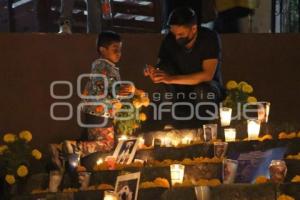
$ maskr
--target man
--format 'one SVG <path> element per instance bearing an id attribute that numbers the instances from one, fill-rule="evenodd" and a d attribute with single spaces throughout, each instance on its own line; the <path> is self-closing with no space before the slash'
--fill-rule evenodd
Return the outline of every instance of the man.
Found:
<path id="1" fill-rule="evenodd" d="M 221 49 L 218 34 L 206 28 L 197 26 L 198 22 L 196 12 L 190 8 L 183 7 L 175 9 L 170 15 L 168 22 L 170 33 L 166 36 L 161 45 L 159 55 L 159 61 L 156 67 L 148 65 L 144 73 L 146 77 L 149 76 L 154 83 L 162 83 L 168 85 L 168 90 L 174 94 L 173 102 L 192 102 L 194 106 L 200 102 L 213 102 L 217 104 L 223 100 L 225 95 L 222 82 L 220 61 L 221 57 Z M 184 116 L 189 109 L 185 106 L 176 106 L 176 115 Z M 207 115 L 207 109 L 214 109 L 210 106 L 202 106 L 199 110 L 199 115 L 203 117 Z M 182 100 L 175 94 L 184 93 L 184 97 Z"/>

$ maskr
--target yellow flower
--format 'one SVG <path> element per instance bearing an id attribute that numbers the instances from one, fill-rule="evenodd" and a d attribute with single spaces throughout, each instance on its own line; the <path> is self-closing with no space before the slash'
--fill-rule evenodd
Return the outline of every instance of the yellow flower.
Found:
<path id="1" fill-rule="evenodd" d="M 147 119 L 147 117 L 145 113 L 140 113 L 139 118 L 139 120 L 144 121 L 148 120 Z"/>
<path id="2" fill-rule="evenodd" d="M 144 91 L 139 89 L 135 89 L 135 95 L 140 96 L 141 97 L 146 95 Z"/>
<path id="3" fill-rule="evenodd" d="M 5 134 L 3 138 L 4 142 L 9 143 L 13 143 L 16 139 L 16 135 L 10 133 L 6 133 L 8 134 Z"/>
<path id="4" fill-rule="evenodd" d="M 160 187 L 166 188 L 170 188 L 170 185 L 168 180 L 164 178 L 157 178 L 152 182 L 155 184 Z"/>
<path id="5" fill-rule="evenodd" d="M 150 101 L 148 97 L 142 97 L 141 102 L 143 106 L 148 107 L 150 103 Z"/>
<path id="6" fill-rule="evenodd" d="M 6 145 L 1 145 L 0 148 L 0 155 L 2 155 L 8 148 L 8 146 Z"/>
<path id="7" fill-rule="evenodd" d="M 276 199 L 279 200 L 296 200 L 292 197 L 287 195 L 281 195 Z"/>
<path id="8" fill-rule="evenodd" d="M 230 80 L 232 81 L 228 81 L 226 85 L 226 88 L 229 90 L 234 89 L 238 87 L 238 85 L 236 81 Z"/>
<path id="9" fill-rule="evenodd" d="M 7 183 L 11 185 L 15 183 L 15 179 L 14 175 L 11 175 L 9 174 L 5 176 L 5 179 Z"/>
<path id="10" fill-rule="evenodd" d="M 253 87 L 251 85 L 247 84 L 248 85 L 243 85 L 242 87 L 242 91 L 246 93 L 250 93 L 249 94 L 253 92 Z"/>
<path id="11" fill-rule="evenodd" d="M 40 160 L 42 157 L 42 153 L 36 149 L 35 148 L 32 152 L 32 155 L 35 159 Z"/>
<path id="12" fill-rule="evenodd" d="M 137 99 L 134 99 L 136 100 L 133 100 L 133 104 L 135 108 L 140 109 L 138 108 L 142 107 L 142 103 Z"/>
<path id="13" fill-rule="evenodd" d="M 117 111 L 119 111 L 122 107 L 122 103 L 120 102 L 116 102 L 118 103 L 113 104 L 114 109 Z"/>
<path id="14" fill-rule="evenodd" d="M 21 131 L 19 134 L 19 138 L 25 140 L 26 142 L 30 142 L 32 139 L 32 135 L 30 131 L 24 130 L 26 131 Z"/>
<path id="15" fill-rule="evenodd" d="M 292 182 L 300 182 L 300 176 L 298 175 L 297 175 L 294 177 L 293 178 L 291 181 Z"/>
<path id="16" fill-rule="evenodd" d="M 17 170 L 17 174 L 19 177 L 23 177 L 27 176 L 28 172 L 28 170 L 26 166 L 24 165 L 23 165 L 19 166 L 19 168 Z"/>
<path id="17" fill-rule="evenodd" d="M 258 176 L 255 181 L 256 184 L 260 184 L 267 183 L 269 181 L 268 178 L 267 178 L 264 176 Z"/>
<path id="18" fill-rule="evenodd" d="M 248 85 L 248 83 L 244 81 L 241 81 L 238 85 L 238 87 L 241 91 L 244 85 Z"/>
<path id="19" fill-rule="evenodd" d="M 255 97 L 251 96 L 249 98 L 248 96 L 247 102 L 249 103 L 253 103 L 257 102 L 257 99 Z"/>

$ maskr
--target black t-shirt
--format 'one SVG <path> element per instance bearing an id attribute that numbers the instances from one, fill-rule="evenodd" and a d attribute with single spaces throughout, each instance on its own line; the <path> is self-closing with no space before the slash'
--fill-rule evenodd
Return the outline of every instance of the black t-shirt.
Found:
<path id="1" fill-rule="evenodd" d="M 159 62 L 157 66 L 164 71 L 172 75 L 183 75 L 190 74 L 203 71 L 203 61 L 207 59 L 218 59 L 219 61 L 213 78 L 213 82 L 215 82 L 217 87 L 222 90 L 223 89 L 223 85 L 221 73 L 221 48 L 220 41 L 219 37 L 217 33 L 208 29 L 204 27 L 199 27 L 198 34 L 193 48 L 188 50 L 179 46 L 176 41 L 175 37 L 170 33 L 166 36 L 161 45 L 159 53 Z M 190 91 L 196 86 L 180 85 L 173 85 L 177 92 L 186 92 Z"/>

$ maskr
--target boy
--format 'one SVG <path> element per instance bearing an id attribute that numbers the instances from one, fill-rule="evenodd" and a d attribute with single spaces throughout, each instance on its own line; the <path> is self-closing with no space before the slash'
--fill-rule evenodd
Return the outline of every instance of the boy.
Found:
<path id="1" fill-rule="evenodd" d="M 122 105 L 118 99 L 112 93 L 114 82 L 122 80 L 120 79 L 119 68 L 115 66 L 119 61 L 121 57 L 122 42 L 120 37 L 117 33 L 108 31 L 109 32 L 103 32 L 98 35 L 97 44 L 97 50 L 100 57 L 93 62 L 92 67 L 91 75 L 89 80 L 85 87 L 83 95 L 88 97 L 82 100 L 86 103 L 96 103 L 99 105 L 90 105 L 88 104 L 84 106 L 83 110 L 86 119 L 85 124 L 102 124 L 104 118 L 108 119 L 108 123 L 104 126 L 93 128 L 88 128 L 87 133 L 87 137 L 83 138 L 91 142 L 82 142 L 82 154 L 94 153 L 96 151 L 106 152 L 112 150 L 114 146 L 114 129 L 112 124 L 112 120 L 117 109 L 120 109 Z M 126 96 L 130 94 L 134 89 L 127 85 L 123 85 L 116 89 L 117 95 Z M 97 77 L 93 75 L 102 75 Z M 101 98 L 96 97 L 98 96 L 102 96 Z"/>

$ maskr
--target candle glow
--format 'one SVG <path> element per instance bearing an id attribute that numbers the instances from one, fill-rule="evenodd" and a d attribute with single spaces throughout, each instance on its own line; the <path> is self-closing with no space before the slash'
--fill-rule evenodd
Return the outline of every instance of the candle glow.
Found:
<path id="1" fill-rule="evenodd" d="M 220 113 L 221 123 L 222 127 L 229 126 L 231 122 L 232 109 L 231 108 L 223 107 L 221 108 L 220 109 Z"/>
<path id="2" fill-rule="evenodd" d="M 259 136 L 260 130 L 260 121 L 258 120 L 248 120 L 247 128 L 248 132 L 248 139 L 251 140 L 257 140 Z"/>
<path id="3" fill-rule="evenodd" d="M 235 141 L 236 137 L 236 129 L 232 128 L 228 128 L 224 129 L 225 136 L 225 140 L 226 142 L 230 142 Z"/>

